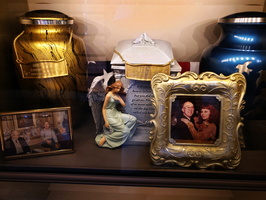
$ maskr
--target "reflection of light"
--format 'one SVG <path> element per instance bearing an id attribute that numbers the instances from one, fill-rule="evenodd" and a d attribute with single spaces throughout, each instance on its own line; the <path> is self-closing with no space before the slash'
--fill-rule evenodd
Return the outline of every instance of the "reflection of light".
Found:
<path id="1" fill-rule="evenodd" d="M 258 23 L 262 21 L 262 18 L 258 17 L 246 17 L 244 18 L 238 18 L 234 19 L 234 22 L 241 23 Z"/>
<path id="2" fill-rule="evenodd" d="M 254 41 L 254 38 L 252 37 L 248 37 L 242 36 L 234 35 L 234 38 L 236 38 L 242 41 L 245 41 L 250 42 Z"/>
<path id="3" fill-rule="evenodd" d="M 44 26 L 40 26 L 36 28 L 36 26 L 28 26 L 25 28 L 27 32 L 38 35 L 38 37 L 43 37 L 51 35 L 49 36 L 51 37 L 59 37 L 63 36 L 60 34 L 65 34 L 69 35 L 69 33 L 65 33 L 69 30 L 68 28 L 70 27 L 61 26 L 63 27 L 45 25 Z M 54 34 L 59 34 L 55 36 Z"/>
<path id="4" fill-rule="evenodd" d="M 44 19 L 34 19 L 33 22 L 34 20 L 34 24 L 43 25 L 64 25 L 68 24 L 68 20 L 60 20 L 46 19 L 42 20 Z"/>
<path id="5" fill-rule="evenodd" d="M 233 57 L 229 58 L 226 58 L 220 61 L 223 63 L 226 62 L 236 62 L 240 60 L 243 61 L 252 61 L 250 60 L 257 62 L 257 63 L 261 63 L 262 61 L 259 59 L 254 58 L 256 57 Z"/>

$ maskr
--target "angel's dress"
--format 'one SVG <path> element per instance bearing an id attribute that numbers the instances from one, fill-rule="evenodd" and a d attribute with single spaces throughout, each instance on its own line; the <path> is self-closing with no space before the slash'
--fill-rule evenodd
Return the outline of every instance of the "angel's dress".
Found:
<path id="1" fill-rule="evenodd" d="M 120 146 L 126 142 L 126 141 L 132 137 L 136 129 L 136 124 L 137 120 L 134 116 L 127 114 L 121 112 L 116 109 L 116 106 L 119 102 L 112 97 L 111 97 L 106 107 L 106 115 L 108 122 L 111 127 L 112 132 L 109 134 L 98 134 L 95 139 L 95 140 L 98 145 L 100 140 L 103 136 L 106 138 L 106 142 L 104 143 L 102 147 L 111 148 L 115 148 Z"/>

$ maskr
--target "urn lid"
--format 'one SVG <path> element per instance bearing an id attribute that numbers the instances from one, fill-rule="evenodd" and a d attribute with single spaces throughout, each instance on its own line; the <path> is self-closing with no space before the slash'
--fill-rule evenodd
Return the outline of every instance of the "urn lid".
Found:
<path id="1" fill-rule="evenodd" d="M 25 13 L 23 16 L 20 17 L 20 22 L 21 24 L 30 25 L 64 25 L 73 24 L 74 20 L 73 18 L 69 17 L 65 14 L 57 11 L 49 10 L 36 10 Z"/>
<path id="2" fill-rule="evenodd" d="M 124 64 L 125 62 L 133 64 L 145 64 L 164 65 L 170 62 L 170 63 L 174 61 L 174 58 L 171 45 L 169 42 L 162 40 L 157 40 L 149 38 L 146 33 L 143 33 L 140 37 L 135 39 L 136 40 L 123 40 L 119 42 L 118 43 L 116 47 L 115 52 L 111 60 L 111 64 Z"/>
<path id="3" fill-rule="evenodd" d="M 266 22 L 266 13 L 264 12 L 239 12 L 241 13 L 237 13 L 226 16 L 218 20 L 219 23 L 236 24 L 250 24 L 254 25 L 265 24 Z"/>

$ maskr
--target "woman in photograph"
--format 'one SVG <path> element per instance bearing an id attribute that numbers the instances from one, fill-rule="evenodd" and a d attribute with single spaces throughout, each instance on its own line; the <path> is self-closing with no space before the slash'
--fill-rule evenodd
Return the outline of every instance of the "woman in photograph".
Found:
<path id="1" fill-rule="evenodd" d="M 184 118 L 181 119 L 188 127 L 195 141 L 196 140 L 214 140 L 216 139 L 217 127 L 218 115 L 218 111 L 214 106 L 210 105 L 203 105 L 200 110 L 200 116 L 194 118 L 195 124 Z"/>
<path id="2" fill-rule="evenodd" d="M 103 118 L 105 123 L 104 128 L 109 131 L 106 131 L 102 134 L 97 135 L 95 139 L 96 143 L 101 147 L 111 148 L 115 148 L 120 146 L 133 136 L 134 132 L 135 132 L 137 119 L 133 116 L 128 114 L 123 113 L 117 109 L 117 105 L 121 104 L 124 108 L 126 102 L 121 98 L 120 94 L 124 93 L 123 83 L 121 81 L 117 81 L 106 88 L 106 94 L 102 110 Z"/>

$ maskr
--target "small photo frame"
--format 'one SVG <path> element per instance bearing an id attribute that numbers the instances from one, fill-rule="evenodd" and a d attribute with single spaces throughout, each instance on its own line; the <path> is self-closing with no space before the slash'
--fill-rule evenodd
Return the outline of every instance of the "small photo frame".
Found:
<path id="1" fill-rule="evenodd" d="M 0 129 L 1 147 L 3 156 L 5 160 L 12 159 L 55 154 L 68 153 L 74 152 L 73 149 L 73 137 L 72 132 L 71 111 L 70 107 L 60 107 L 56 108 L 53 108 L 13 112 L 0 113 Z"/>
<path id="2" fill-rule="evenodd" d="M 155 126 L 151 132 L 151 138 L 150 155 L 155 165 L 162 165 L 167 163 L 176 164 L 183 167 L 189 167 L 193 165 L 199 168 L 206 168 L 216 166 L 221 166 L 228 169 L 232 169 L 239 165 L 241 158 L 241 145 L 243 145 L 243 138 L 241 134 L 240 128 L 243 124 L 240 116 L 240 112 L 244 107 L 243 97 L 246 89 L 246 82 L 245 78 L 242 74 L 238 73 L 231 74 L 230 76 L 218 75 L 212 72 L 205 72 L 199 75 L 193 72 L 186 72 L 175 76 L 171 76 L 161 73 L 157 74 L 152 78 L 151 83 L 154 96 L 152 103 L 155 110 L 151 120 Z"/>

